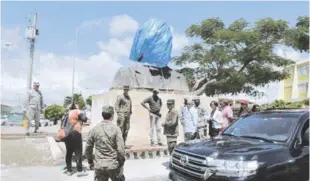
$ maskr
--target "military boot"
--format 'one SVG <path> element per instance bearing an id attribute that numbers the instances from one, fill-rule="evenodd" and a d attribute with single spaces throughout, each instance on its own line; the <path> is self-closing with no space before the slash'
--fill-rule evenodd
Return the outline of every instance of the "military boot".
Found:
<path id="1" fill-rule="evenodd" d="M 152 140 L 150 146 L 151 144 L 151 148 L 152 147 L 156 146 L 154 142 Z"/>

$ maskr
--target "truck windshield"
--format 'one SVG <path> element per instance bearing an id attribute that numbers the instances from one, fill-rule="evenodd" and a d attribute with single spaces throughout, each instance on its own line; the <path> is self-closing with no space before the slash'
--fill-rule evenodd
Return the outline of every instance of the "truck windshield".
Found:
<path id="1" fill-rule="evenodd" d="M 287 113 L 269 113 L 267 114 L 256 114 L 240 119 L 234 123 L 223 132 L 223 134 L 232 135 L 241 137 L 245 137 L 262 138 L 262 140 L 270 140 L 280 142 L 284 142 L 290 137 L 290 133 L 296 128 L 297 122 L 299 118 L 299 114 Z"/>

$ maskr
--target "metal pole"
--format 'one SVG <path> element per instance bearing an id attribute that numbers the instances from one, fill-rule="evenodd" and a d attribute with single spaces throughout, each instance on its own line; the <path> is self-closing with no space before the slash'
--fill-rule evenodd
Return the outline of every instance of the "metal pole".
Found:
<path id="1" fill-rule="evenodd" d="M 75 67 L 76 59 L 77 45 L 78 29 L 78 27 L 76 27 L 75 37 L 74 50 L 74 56 L 73 65 L 73 69 L 72 84 L 72 105 L 74 101 L 74 91 L 75 75 Z"/>
<path id="2" fill-rule="evenodd" d="M 29 37 L 30 45 L 30 59 L 28 80 L 27 87 L 29 91 L 31 89 L 32 79 L 33 66 L 34 58 L 35 42 L 36 33 L 37 17 L 37 12 L 34 17 L 34 21 L 32 26 L 31 24 L 32 30 L 31 28 L 32 32 L 31 32 L 32 34 L 30 38 Z"/>

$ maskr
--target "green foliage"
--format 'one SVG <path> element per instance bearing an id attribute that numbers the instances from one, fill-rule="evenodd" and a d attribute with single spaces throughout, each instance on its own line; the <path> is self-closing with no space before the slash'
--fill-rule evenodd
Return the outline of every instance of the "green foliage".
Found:
<path id="1" fill-rule="evenodd" d="M 237 20 L 226 27 L 223 21 L 218 18 L 211 18 L 203 21 L 199 24 L 190 26 L 186 31 L 186 35 L 189 37 L 199 38 L 201 41 L 192 45 L 185 47 L 183 52 L 180 56 L 172 58 L 176 64 L 181 66 L 190 63 L 195 63 L 199 64 L 199 68 L 195 70 L 191 75 L 189 70 L 185 75 L 190 81 L 194 77 L 203 78 L 210 80 L 218 80 L 206 87 L 205 92 L 208 96 L 230 93 L 236 94 L 241 92 L 255 96 L 260 95 L 255 86 L 263 86 L 269 83 L 282 80 L 289 75 L 283 68 L 293 63 L 293 61 L 276 55 L 273 50 L 273 47 L 283 42 L 286 33 L 289 29 L 288 22 L 281 20 L 274 20 L 271 18 L 263 19 L 251 24 L 243 19 Z"/>
<path id="2" fill-rule="evenodd" d="M 45 118 L 51 120 L 60 120 L 64 114 L 65 110 L 65 108 L 59 105 L 54 104 L 49 106 L 45 109 L 44 114 Z"/>
<path id="3" fill-rule="evenodd" d="M 271 105 L 267 105 L 264 107 L 273 108 L 302 108 L 304 106 L 309 106 L 309 99 L 304 100 L 299 102 L 286 102 L 282 100 L 277 100 L 270 104 Z"/>
<path id="4" fill-rule="evenodd" d="M 297 20 L 296 27 L 294 27 L 288 30 L 285 35 L 285 44 L 294 48 L 295 49 L 300 51 L 301 52 L 306 51 L 304 52 L 309 52 L 309 16 L 299 16 Z"/>
<path id="5" fill-rule="evenodd" d="M 82 94 L 74 94 L 74 103 L 78 105 L 80 109 L 84 109 L 86 105 L 83 97 Z M 66 107 L 72 103 L 72 97 L 68 96 L 66 98 L 65 96 L 64 103 L 64 107 Z"/>
<path id="6" fill-rule="evenodd" d="M 86 104 L 90 106 L 92 106 L 92 96 L 88 96 L 88 98 L 86 100 Z"/>

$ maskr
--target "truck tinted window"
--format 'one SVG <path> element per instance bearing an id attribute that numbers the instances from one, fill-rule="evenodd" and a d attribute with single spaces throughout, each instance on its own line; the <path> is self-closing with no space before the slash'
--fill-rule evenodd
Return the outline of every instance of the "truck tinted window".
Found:
<path id="1" fill-rule="evenodd" d="M 224 133 L 231 134 L 238 136 L 252 136 L 259 137 L 282 142 L 286 141 L 296 126 L 297 122 L 299 118 L 299 114 L 276 113 L 266 114 L 257 114 L 246 117 L 239 120 L 232 124 Z"/>

